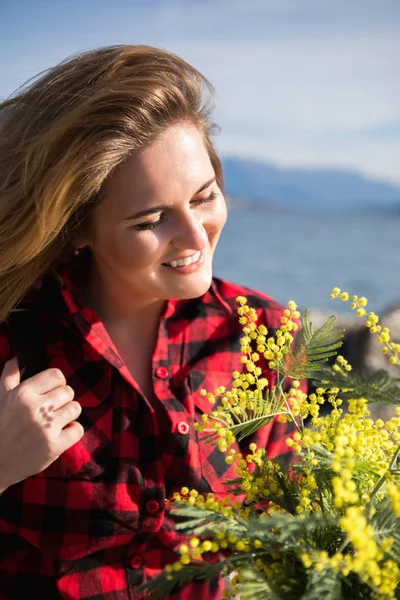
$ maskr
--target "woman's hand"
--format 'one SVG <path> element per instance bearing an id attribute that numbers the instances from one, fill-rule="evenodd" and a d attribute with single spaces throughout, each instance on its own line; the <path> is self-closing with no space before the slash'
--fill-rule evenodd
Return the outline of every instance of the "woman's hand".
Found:
<path id="1" fill-rule="evenodd" d="M 20 373 L 17 359 L 13 358 L 5 364 L 0 380 L 0 493 L 12 485 L 45 469 L 65 451 L 79 441 L 84 433 L 83 426 L 76 421 L 82 410 L 80 404 L 73 400 L 74 392 L 66 383 L 63 373 L 58 369 L 48 369 L 20 383 Z"/>

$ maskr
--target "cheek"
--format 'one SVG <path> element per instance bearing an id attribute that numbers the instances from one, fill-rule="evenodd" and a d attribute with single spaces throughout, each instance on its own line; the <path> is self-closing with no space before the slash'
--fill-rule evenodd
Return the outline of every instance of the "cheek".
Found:
<path id="1" fill-rule="evenodd" d="M 162 251 L 162 244 L 158 235 L 151 231 L 140 233 L 133 230 L 126 232 L 121 241 L 120 247 L 121 257 L 125 263 L 137 266 L 139 268 L 146 268 L 156 263 L 160 256 Z"/>
<path id="2" fill-rule="evenodd" d="M 149 231 L 141 234 L 133 230 L 125 230 L 102 238 L 101 243 L 97 239 L 97 243 L 92 247 L 92 251 L 100 258 L 108 263 L 112 263 L 118 267 L 123 268 L 129 267 L 140 268 L 145 268 L 150 266 L 156 262 L 158 257 L 161 252 L 161 245 L 159 239 Z"/>
<path id="3" fill-rule="evenodd" d="M 215 209 L 210 216 L 209 223 L 210 231 L 217 233 L 215 234 L 219 234 L 226 222 L 227 218 L 227 208 L 225 200 L 222 194 L 219 200 L 217 205 L 216 205 Z"/>

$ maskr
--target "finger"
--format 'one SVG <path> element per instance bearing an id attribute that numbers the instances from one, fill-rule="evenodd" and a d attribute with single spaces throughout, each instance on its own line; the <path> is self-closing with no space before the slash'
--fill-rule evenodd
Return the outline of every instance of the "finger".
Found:
<path id="1" fill-rule="evenodd" d="M 20 373 L 18 361 L 18 357 L 14 357 L 5 363 L 1 376 L 0 381 L 0 388 L 9 391 L 17 387 L 20 383 Z"/>
<path id="2" fill-rule="evenodd" d="M 55 410 L 52 414 L 58 426 L 62 429 L 70 423 L 78 418 L 82 411 L 81 405 L 76 401 L 70 401 L 56 411 Z"/>
<path id="3" fill-rule="evenodd" d="M 43 402 L 42 406 L 42 410 L 46 410 L 50 413 L 57 411 L 62 407 L 74 399 L 74 390 L 70 386 L 66 385 L 67 386 L 61 386 L 55 389 L 48 392 L 40 397 Z"/>
<path id="4" fill-rule="evenodd" d="M 61 453 L 68 449 L 78 442 L 82 438 L 84 434 L 84 429 L 82 425 L 76 421 L 70 423 L 62 430 L 60 438 L 60 453 Z"/>
<path id="5" fill-rule="evenodd" d="M 21 388 L 29 388 L 29 392 L 40 395 L 45 394 L 61 386 L 66 386 L 66 380 L 60 369 L 56 368 L 49 368 L 27 379 L 21 384 Z"/>

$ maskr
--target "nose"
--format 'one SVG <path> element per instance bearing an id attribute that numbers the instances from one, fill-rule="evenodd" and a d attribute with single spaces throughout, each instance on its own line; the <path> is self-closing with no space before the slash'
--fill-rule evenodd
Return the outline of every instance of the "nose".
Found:
<path id="1" fill-rule="evenodd" d="M 198 250 L 202 250 L 206 245 L 208 241 L 208 236 L 202 221 L 192 212 L 188 212 L 182 217 L 177 225 L 177 231 L 174 238 L 174 245 L 182 249 Z"/>

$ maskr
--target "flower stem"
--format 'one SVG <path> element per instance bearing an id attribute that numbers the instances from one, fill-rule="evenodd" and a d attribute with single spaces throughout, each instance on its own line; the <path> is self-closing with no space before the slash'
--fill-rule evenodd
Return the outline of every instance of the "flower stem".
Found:
<path id="1" fill-rule="evenodd" d="M 300 433 L 303 433 L 302 428 L 297 421 L 294 416 L 291 410 L 291 408 L 286 396 L 282 388 L 282 385 L 283 381 L 278 383 L 279 390 L 281 394 L 284 399 L 282 406 L 285 406 L 287 409 L 287 414 L 288 414 L 295 425 L 297 429 Z"/>

